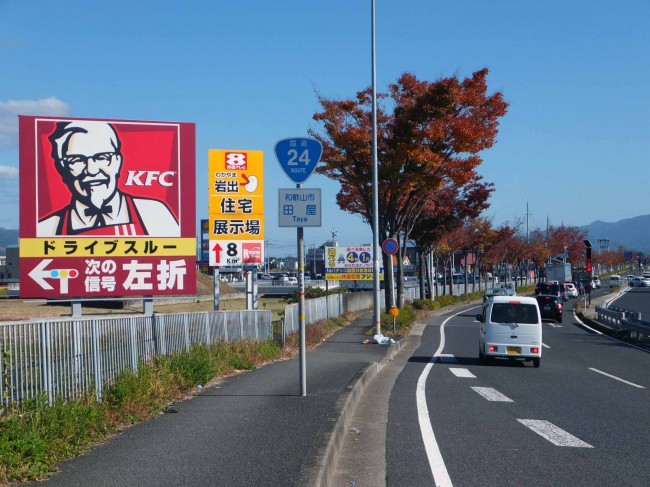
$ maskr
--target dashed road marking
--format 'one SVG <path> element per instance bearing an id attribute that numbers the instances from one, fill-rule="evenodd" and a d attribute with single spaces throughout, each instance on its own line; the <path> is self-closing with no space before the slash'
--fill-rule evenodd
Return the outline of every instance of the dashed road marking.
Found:
<path id="1" fill-rule="evenodd" d="M 456 377 L 463 378 L 475 378 L 477 377 L 468 370 L 469 369 L 461 368 L 456 368 L 450 367 L 449 369 Z"/>
<path id="2" fill-rule="evenodd" d="M 637 388 L 644 389 L 645 387 L 625 380 L 621 378 L 609 374 L 594 368 L 589 368 L 589 370 L 591 370 L 595 372 L 614 379 L 619 381 Z"/>
<path id="3" fill-rule="evenodd" d="M 486 399 L 490 401 L 509 402 L 514 402 L 513 400 L 502 394 L 493 388 L 485 387 L 472 387 L 473 390 L 482 396 Z"/>
<path id="4" fill-rule="evenodd" d="M 439 361 L 443 363 L 457 363 L 458 361 L 456 357 L 452 354 L 439 354 L 438 357 Z"/>
<path id="5" fill-rule="evenodd" d="M 551 423 L 544 420 L 522 419 L 518 419 L 518 421 L 536 433 L 557 446 L 588 448 L 593 448 L 593 446 L 583 441 Z"/>
<path id="6" fill-rule="evenodd" d="M 545 348 L 550 349 L 551 347 L 544 343 L 542 343 L 542 346 Z"/>

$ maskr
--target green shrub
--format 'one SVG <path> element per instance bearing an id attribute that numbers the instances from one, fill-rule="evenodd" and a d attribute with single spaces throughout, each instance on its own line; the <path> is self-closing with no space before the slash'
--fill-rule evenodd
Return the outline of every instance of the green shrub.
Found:
<path id="1" fill-rule="evenodd" d="M 411 327 L 417 319 L 416 313 L 413 306 L 408 304 L 399 309 L 399 315 L 394 318 L 387 313 L 381 314 L 381 325 L 384 335 L 392 335 L 393 325 L 393 320 L 395 320 L 395 333 L 398 335 L 406 335 Z"/>
<path id="2" fill-rule="evenodd" d="M 209 347 L 204 344 L 196 344 L 189 351 L 185 351 L 174 354 L 170 357 L 168 368 L 171 373 L 178 376 L 181 380 L 181 386 L 187 388 L 208 382 L 216 374 L 216 369 L 213 365 L 213 359 Z"/>
<path id="3" fill-rule="evenodd" d="M 417 310 L 432 310 L 436 309 L 435 305 L 437 302 L 432 300 L 424 299 L 415 299 L 412 303 L 413 308 Z"/>

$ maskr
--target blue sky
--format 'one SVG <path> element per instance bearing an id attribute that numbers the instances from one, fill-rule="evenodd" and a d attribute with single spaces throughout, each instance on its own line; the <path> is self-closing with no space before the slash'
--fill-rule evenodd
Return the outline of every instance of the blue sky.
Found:
<path id="1" fill-rule="evenodd" d="M 306 135 L 309 128 L 319 128 L 311 116 L 318 110 L 317 93 L 328 98 L 348 98 L 371 84 L 370 0 L 158 1 L 0 0 L 0 228 L 18 228 L 18 187 L 17 114 L 194 122 L 197 130 L 197 216 L 207 217 L 207 149 L 262 149 L 265 154 L 265 225 L 271 256 L 295 254 L 295 230 L 277 227 L 277 189 L 295 186 L 281 171 L 272 149 L 279 139 Z M 585 225 L 597 220 L 614 221 L 650 213 L 648 155 L 650 151 L 650 2 L 646 0 L 609 1 L 595 0 L 528 2 L 510 0 L 492 1 L 376 0 L 377 89 L 382 91 L 404 71 L 428 80 L 454 75 L 465 77 L 484 67 L 489 68 L 489 91 L 502 91 L 511 108 L 501 122 L 497 145 L 484 153 L 480 172 L 497 187 L 486 215 L 497 224 L 525 218 L 528 201 L 530 228 L 564 224 Z M 370 228 L 357 217 L 340 211 L 334 202 L 338 183 L 314 174 L 304 186 L 323 188 L 323 227 L 305 229 L 305 244 L 323 244 L 335 229 L 341 246 L 372 242 Z"/>

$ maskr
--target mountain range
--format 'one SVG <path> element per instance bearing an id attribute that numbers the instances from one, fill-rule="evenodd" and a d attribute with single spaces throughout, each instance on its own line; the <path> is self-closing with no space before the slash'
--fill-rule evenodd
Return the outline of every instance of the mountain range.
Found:
<path id="1" fill-rule="evenodd" d="M 650 253 L 650 215 L 645 215 L 621 220 L 615 222 L 610 222 L 596 221 L 588 225 L 579 228 L 586 231 L 589 239 L 595 249 L 599 249 L 598 242 L 599 239 L 610 241 L 609 250 L 615 250 L 622 246 L 626 250 L 642 251 L 645 253 Z"/>
<path id="2" fill-rule="evenodd" d="M 645 253 L 650 253 L 650 215 L 643 215 L 627 219 L 620 220 L 616 222 L 609 222 L 597 221 L 579 228 L 587 232 L 588 237 L 595 249 L 599 248 L 598 243 L 598 239 L 610 240 L 609 250 L 615 250 L 621 247 L 627 250 L 643 251 Z M 0 227 L 0 252 L 4 253 L 7 246 L 18 244 L 18 230 L 7 229 Z"/>
<path id="3" fill-rule="evenodd" d="M 0 227 L 0 252 L 5 255 L 6 247 L 12 245 L 18 245 L 19 234 L 18 230 L 7 229 Z"/>

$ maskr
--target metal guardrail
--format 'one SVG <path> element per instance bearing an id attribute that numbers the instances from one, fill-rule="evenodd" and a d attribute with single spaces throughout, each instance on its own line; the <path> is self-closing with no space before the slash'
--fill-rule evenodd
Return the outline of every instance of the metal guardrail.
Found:
<path id="1" fill-rule="evenodd" d="M 595 310 L 597 314 L 597 321 L 616 330 L 619 330 L 621 326 L 621 322 L 625 317 L 624 312 L 612 310 L 598 306 L 596 306 Z"/>
<path id="2" fill-rule="evenodd" d="M 610 306 L 606 308 L 596 306 L 595 310 L 597 314 L 597 321 L 617 331 L 629 331 L 637 333 L 637 339 L 640 339 L 639 335 L 643 335 L 650 336 L 650 322 L 641 320 L 641 313 L 623 308 Z"/>
<path id="3" fill-rule="evenodd" d="M 644 335 L 650 337 L 650 324 L 649 322 L 633 320 L 623 319 L 621 322 L 621 324 L 624 328 L 637 333 L 637 339 L 640 339 L 639 335 Z"/>
<path id="4" fill-rule="evenodd" d="M 45 319 L 36 321 L 6 323 L 0 324 L 0 405 L 6 406 L 35 397 L 45 392 L 51 402 L 58 396 L 68 399 L 92 392 L 100 399 L 104 388 L 126 370 L 137 370 L 139 363 L 160 355 L 166 355 L 190 349 L 194 344 L 209 344 L 219 341 L 234 341 L 247 338 L 272 339 L 271 311 L 217 311 L 179 314 L 157 314 L 146 316 L 87 318 L 73 319 Z"/>

